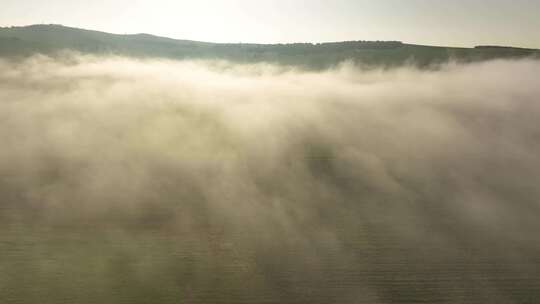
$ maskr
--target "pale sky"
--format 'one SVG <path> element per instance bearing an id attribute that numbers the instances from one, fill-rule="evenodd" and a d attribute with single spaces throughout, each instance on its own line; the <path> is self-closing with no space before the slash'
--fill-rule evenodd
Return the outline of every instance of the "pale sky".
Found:
<path id="1" fill-rule="evenodd" d="M 316 0 L 175 0 L 21 0 L 0 0 L 0 26 L 25 25 L 40 23 L 52 23 L 116 33 L 147 33 L 181 39 L 217 42 L 242 42 L 265 43 L 288 42 L 316 42 L 354 40 L 398 40 L 410 43 L 456 46 L 472 46 L 480 44 L 508 45 L 540 48 L 540 0 Z"/>

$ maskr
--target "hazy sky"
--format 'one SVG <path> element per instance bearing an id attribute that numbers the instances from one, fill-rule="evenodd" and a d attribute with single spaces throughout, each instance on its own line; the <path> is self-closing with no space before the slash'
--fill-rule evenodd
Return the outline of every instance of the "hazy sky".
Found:
<path id="1" fill-rule="evenodd" d="M 148 33 L 176 38 L 220 42 L 312 42 L 354 40 L 400 40 L 411 43 L 462 46 L 473 46 L 479 44 L 498 44 L 540 48 L 540 0 L 326 0 L 178 0 L 92 0 L 0 0 L 0 26 L 53 23 L 118 33 Z"/>

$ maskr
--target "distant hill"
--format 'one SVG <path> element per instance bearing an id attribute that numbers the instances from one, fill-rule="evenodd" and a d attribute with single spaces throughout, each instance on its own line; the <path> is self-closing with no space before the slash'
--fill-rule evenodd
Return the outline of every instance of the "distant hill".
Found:
<path id="1" fill-rule="evenodd" d="M 31 25 L 33 26 L 0 28 L 0 57 L 23 57 L 38 53 L 53 55 L 67 49 L 90 54 L 113 54 L 137 57 L 154 57 L 176 59 L 224 59 L 242 63 L 265 62 L 316 69 L 331 67 L 345 60 L 349 60 L 360 64 L 391 67 L 409 63 L 424 68 L 451 60 L 470 62 L 501 58 L 522 58 L 527 57 L 540 58 L 540 50 L 493 46 L 479 46 L 471 48 L 438 47 L 407 44 L 397 41 L 354 41 L 312 44 L 308 43 L 280 44 L 224 44 L 172 39 L 145 34 L 121 35 L 55 25 Z"/>

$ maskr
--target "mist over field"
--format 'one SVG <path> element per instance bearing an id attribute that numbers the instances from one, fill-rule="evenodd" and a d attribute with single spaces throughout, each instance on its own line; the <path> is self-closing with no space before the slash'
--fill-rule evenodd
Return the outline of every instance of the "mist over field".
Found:
<path id="1" fill-rule="evenodd" d="M 182 61 L 70 54 L 59 57 L 34 56 L 21 61 L 0 60 L 0 294 L 4 303 L 421 303 L 534 303 L 540 296 L 540 129 L 540 60 L 497 60 L 471 64 L 446 64 L 432 71 L 408 67 L 389 69 L 365 69 L 346 62 L 335 68 L 316 72 L 267 64 L 238 64 L 225 61 Z"/>

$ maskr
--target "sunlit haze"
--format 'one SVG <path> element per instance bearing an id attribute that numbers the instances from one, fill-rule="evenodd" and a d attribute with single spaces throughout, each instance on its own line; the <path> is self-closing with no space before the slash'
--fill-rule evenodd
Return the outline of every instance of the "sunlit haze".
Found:
<path id="1" fill-rule="evenodd" d="M 145 1 L 137 0 L 98 0 L 94 1 L 72 0 L 2 0 L 0 15 L 0 26 L 25 25 L 40 23 L 59 23 L 64 25 L 118 33 L 148 33 L 175 38 L 215 42 L 244 42 L 265 43 L 288 42 L 313 42 L 355 40 L 399 40 L 411 43 L 435 45 L 470 46 L 481 44 L 493 44 L 540 48 L 539 22 L 540 1 L 534 0 L 456 0 L 452 1 L 434 0 L 385 0 L 379 1 L 357 0 L 279 0 L 275 1 L 229 0 L 172 1 L 168 0 Z"/>
<path id="2" fill-rule="evenodd" d="M 540 81 L 540 0 L 326 0 L 135 1 L 125 0 L 0 0 L 0 304 L 443 304 L 540 304 Z"/>

